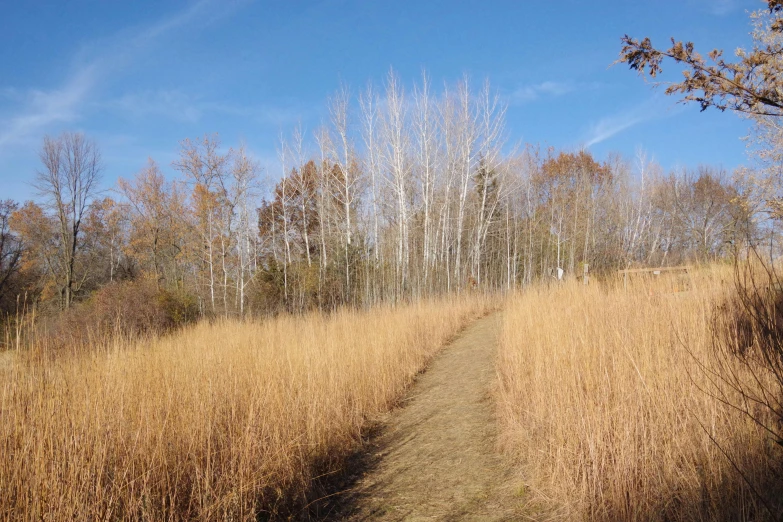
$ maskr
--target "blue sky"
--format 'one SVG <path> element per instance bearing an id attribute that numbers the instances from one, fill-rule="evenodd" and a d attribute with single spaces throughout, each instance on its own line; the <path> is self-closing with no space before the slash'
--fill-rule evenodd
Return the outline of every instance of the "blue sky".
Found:
<path id="1" fill-rule="evenodd" d="M 619 53 L 621 35 L 649 36 L 660 46 L 671 36 L 692 40 L 705 52 L 716 46 L 731 51 L 750 42 L 747 11 L 764 7 L 760 0 L 560 1 L 360 1 L 349 0 L 297 1 L 228 0 L 111 2 L 103 0 L 0 2 L 0 198 L 28 199 L 34 194 L 28 183 L 38 167 L 37 153 L 44 135 L 69 130 L 83 131 L 97 142 L 103 152 L 106 187 L 119 176 L 130 177 L 152 157 L 168 172 L 182 139 L 217 132 L 228 147 L 243 141 L 270 173 L 275 172 L 275 146 L 280 133 L 289 134 L 297 124 L 312 132 L 327 115 L 326 100 L 344 82 L 356 93 L 372 80 L 378 86 L 392 66 L 408 86 L 417 80 L 425 67 L 435 86 L 454 82 L 467 73 L 477 86 L 486 78 L 508 104 L 507 129 L 509 143 L 528 142 L 572 150 L 587 146 L 599 159 L 614 151 L 629 156 L 641 146 L 667 169 L 709 163 L 731 169 L 746 162 L 744 137 L 749 123 L 734 115 L 680 105 L 649 86 L 624 66 L 609 67 Z M 679 73 L 671 64 L 666 72 Z"/>

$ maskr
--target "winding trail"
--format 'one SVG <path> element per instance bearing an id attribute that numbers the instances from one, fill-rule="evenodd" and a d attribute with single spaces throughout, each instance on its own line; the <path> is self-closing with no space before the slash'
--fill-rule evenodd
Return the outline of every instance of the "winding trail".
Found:
<path id="1" fill-rule="evenodd" d="M 490 394 L 495 374 L 494 366 L 501 315 L 496 313 L 475 322 L 437 356 L 411 389 L 399 408 L 390 414 L 367 449 L 364 470 L 344 496 L 340 515 L 329 516 L 329 520 L 440 521 L 478 520 L 491 521 L 520 519 L 520 481 L 496 452 L 496 422 Z"/>

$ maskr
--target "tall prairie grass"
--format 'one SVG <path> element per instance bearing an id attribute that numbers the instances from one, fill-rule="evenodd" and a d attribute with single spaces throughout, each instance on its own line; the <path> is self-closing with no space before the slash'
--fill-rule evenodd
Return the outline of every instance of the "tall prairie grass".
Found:
<path id="1" fill-rule="evenodd" d="M 731 371 L 751 388 L 755 385 L 748 369 L 725 358 L 717 361 L 713 341 L 716 311 L 732 288 L 732 270 L 714 267 L 684 276 L 635 277 L 624 291 L 622 281 L 584 286 L 575 283 L 536 288 L 511 298 L 505 313 L 498 364 L 498 407 L 503 450 L 522 468 L 528 483 L 524 495 L 533 518 L 555 520 L 774 520 L 780 518 L 783 495 L 774 465 L 780 462 L 780 447 L 751 417 L 734 408 L 742 399 L 710 370 Z"/>
<path id="2" fill-rule="evenodd" d="M 361 312 L 341 312 L 331 316 L 282 317 L 261 323 L 232 321 L 197 325 L 167 337 L 134 342 L 117 339 L 77 355 L 45 357 L 46 347 L 4 359 L 0 368 L 0 520 L 252 520 L 290 515 L 294 507 L 304 505 L 313 476 L 339 471 L 345 457 L 358 448 L 363 431 L 374 417 L 390 409 L 423 366 L 465 323 L 489 310 L 485 299 L 473 297 Z"/>

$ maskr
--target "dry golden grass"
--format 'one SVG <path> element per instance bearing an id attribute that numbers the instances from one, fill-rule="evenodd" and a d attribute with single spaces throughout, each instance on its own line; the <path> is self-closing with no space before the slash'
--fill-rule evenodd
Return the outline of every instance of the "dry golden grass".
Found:
<path id="1" fill-rule="evenodd" d="M 767 489 L 776 445 L 750 418 L 714 399 L 718 390 L 737 400 L 737 396 L 719 382 L 711 385 L 701 365 L 716 368 L 710 332 L 716 305 L 731 288 L 732 274 L 729 268 L 702 269 L 693 275 L 689 292 L 672 293 L 672 289 L 684 287 L 677 275 L 655 280 L 635 278 L 624 292 L 622 283 L 608 284 L 542 286 L 511 298 L 505 313 L 498 364 L 498 405 L 503 448 L 523 468 L 529 486 L 524 493 L 532 518 L 559 520 L 742 520 L 775 519 L 745 480 L 774 500 L 776 493 Z M 741 375 L 746 368 L 729 365 Z"/>
<path id="2" fill-rule="evenodd" d="M 342 312 L 332 316 L 284 317 L 261 323 L 227 321 L 217 324 L 202 324 L 171 336 L 142 343 L 116 342 L 85 355 L 53 358 L 24 356 L 5 361 L 0 383 L 0 520 L 247 520 L 277 515 L 303 503 L 314 474 L 338 470 L 345 456 L 357 449 L 362 431 L 375 416 L 389 409 L 430 357 L 468 321 L 487 311 L 487 300 L 475 297 L 364 312 Z"/>

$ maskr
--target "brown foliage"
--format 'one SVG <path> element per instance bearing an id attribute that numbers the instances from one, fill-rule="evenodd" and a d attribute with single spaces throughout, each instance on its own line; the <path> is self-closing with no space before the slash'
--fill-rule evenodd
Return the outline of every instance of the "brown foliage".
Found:
<path id="1" fill-rule="evenodd" d="M 131 337 L 163 333 L 196 320 L 199 312 L 195 297 L 182 291 L 170 291 L 157 288 L 155 282 L 148 279 L 136 281 L 127 281 L 111 283 L 93 293 L 89 299 L 60 316 L 48 330 L 46 337 L 51 347 L 78 349 L 89 344 L 96 339 L 107 339 L 114 336 Z"/>
<path id="2" fill-rule="evenodd" d="M 184 197 L 176 183 L 167 183 L 156 163 L 150 159 L 146 167 L 139 172 L 133 180 L 118 179 L 118 185 L 120 190 L 130 204 L 130 229 L 127 251 L 145 272 L 153 275 L 157 281 L 171 282 L 177 278 L 177 259 L 182 257 L 187 235 L 184 217 L 185 211 Z"/>
<path id="3" fill-rule="evenodd" d="M 685 66 L 684 79 L 667 87 L 666 94 L 683 94 L 685 101 L 694 101 L 700 104 L 702 111 L 712 106 L 722 111 L 727 109 L 750 114 L 780 116 L 783 109 L 783 98 L 778 87 L 783 69 L 781 62 L 783 55 L 783 43 L 776 39 L 758 42 L 751 51 L 738 51 L 737 62 L 726 61 L 721 50 L 715 49 L 708 54 L 708 60 L 696 51 L 693 43 L 671 40 L 671 47 L 664 50 L 655 48 L 649 38 L 638 40 L 626 35 L 621 38 L 623 45 L 617 63 L 626 63 L 641 75 L 647 74 L 653 79 L 663 72 L 661 64 L 667 58 Z M 769 10 L 768 33 L 783 33 L 782 3 L 778 0 L 770 0 L 768 4 Z"/>

